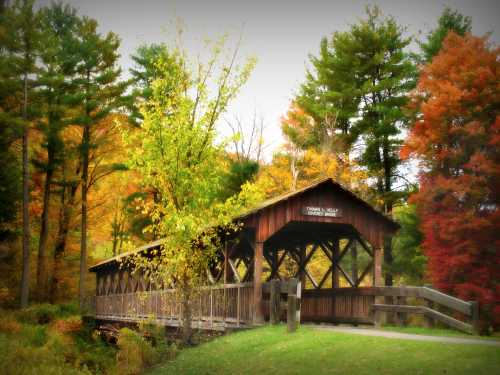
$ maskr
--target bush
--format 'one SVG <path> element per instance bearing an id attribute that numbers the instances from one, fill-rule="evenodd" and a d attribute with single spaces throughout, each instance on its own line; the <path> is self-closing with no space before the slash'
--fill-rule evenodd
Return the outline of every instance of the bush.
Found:
<path id="1" fill-rule="evenodd" d="M 56 319 L 61 318 L 77 315 L 79 314 L 79 310 L 77 305 L 72 303 L 60 304 L 54 304 L 45 303 L 41 304 L 32 305 L 27 308 L 21 310 L 17 313 L 21 322 L 35 324 L 47 324 L 52 322 Z"/>
<path id="2" fill-rule="evenodd" d="M 43 304 L 33 305 L 21 310 L 18 314 L 21 321 L 25 323 L 36 324 L 46 324 L 52 322 L 60 313 L 60 308 L 58 305 L 54 305 L 46 303 Z"/>
<path id="3" fill-rule="evenodd" d="M 0 332 L 3 332 L 9 334 L 19 333 L 22 329 L 22 325 L 18 322 L 17 321 L 13 315 L 8 313 L 7 311 L 1 310 L 0 309 L 0 314 L 2 317 L 0 320 Z"/>
<path id="4" fill-rule="evenodd" d="M 22 340 L 14 340 L 0 337 L 0 362 L 2 365 L 2 373 L 13 375 L 41 374 L 48 375 L 92 375 L 87 369 L 77 369 L 67 362 L 65 356 L 60 354 L 73 350 L 70 344 L 56 335 L 57 337 L 51 337 L 45 345 L 39 346 L 28 345 Z M 24 331 L 20 335 L 24 335 Z"/>
<path id="5" fill-rule="evenodd" d="M 146 342 L 142 336 L 136 332 L 127 328 L 122 328 L 120 332 L 117 343 L 119 350 L 117 354 L 117 367 L 118 373 L 126 375 L 132 375 L 139 374 L 143 369 L 145 367 L 144 358 L 147 354 L 142 352 L 149 352 L 150 350 L 148 346 L 152 348 L 150 344 Z"/>
<path id="6" fill-rule="evenodd" d="M 80 316 L 72 316 L 67 318 L 55 320 L 52 326 L 53 329 L 59 333 L 64 334 L 76 334 L 82 330 L 82 320 Z"/>

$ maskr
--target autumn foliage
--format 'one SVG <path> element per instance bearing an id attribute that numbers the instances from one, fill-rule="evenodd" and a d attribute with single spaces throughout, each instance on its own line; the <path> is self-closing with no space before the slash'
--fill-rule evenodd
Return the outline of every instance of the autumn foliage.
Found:
<path id="1" fill-rule="evenodd" d="M 412 198 L 417 205 L 422 220 L 421 227 L 424 234 L 423 249 L 428 258 L 428 273 L 435 287 L 464 299 L 479 301 L 483 317 L 500 325 L 500 220 L 499 203 L 500 183 L 500 118 L 498 111 L 500 103 L 499 80 L 500 66 L 499 49 L 489 46 L 487 39 L 467 35 L 463 38 L 451 32 L 445 40 L 440 53 L 423 69 L 413 101 L 418 113 L 416 122 L 401 152 L 404 159 L 413 156 L 421 161 L 420 190 Z"/>

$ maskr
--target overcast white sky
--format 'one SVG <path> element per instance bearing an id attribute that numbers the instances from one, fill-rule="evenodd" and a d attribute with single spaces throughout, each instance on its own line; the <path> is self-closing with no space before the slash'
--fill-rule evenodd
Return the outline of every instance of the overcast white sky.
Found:
<path id="1" fill-rule="evenodd" d="M 291 1 L 199 0 L 64 0 L 78 9 L 80 14 L 88 15 L 98 21 L 102 32 L 112 31 L 118 34 L 122 41 L 120 49 L 122 70 L 126 73 L 131 66 L 130 54 L 142 43 L 171 41 L 176 17 L 182 19 L 187 29 L 185 39 L 188 52 L 194 56 L 199 52 L 200 41 L 206 37 L 215 38 L 226 32 L 236 35 L 244 24 L 244 40 L 241 50 L 242 56 L 255 55 L 258 59 L 258 64 L 249 81 L 235 102 L 231 105 L 228 116 L 236 115 L 249 119 L 255 109 L 263 115 L 267 126 L 265 141 L 269 145 L 268 156 L 281 142 L 279 119 L 286 111 L 293 94 L 303 80 L 309 54 L 317 52 L 321 38 L 338 30 L 346 30 L 348 26 L 364 16 L 364 9 L 366 4 L 378 4 L 385 14 L 393 15 L 401 25 L 406 25 L 410 34 L 426 33 L 436 25 L 437 19 L 446 5 L 472 17 L 473 33 L 479 35 L 492 32 L 491 40 L 498 44 L 500 39 L 498 24 L 500 17 L 500 1 L 475 0 L 465 1 L 439 1 L 421 0 L 379 1 L 317 0 Z M 39 0 L 40 5 L 49 4 L 50 0 Z"/>

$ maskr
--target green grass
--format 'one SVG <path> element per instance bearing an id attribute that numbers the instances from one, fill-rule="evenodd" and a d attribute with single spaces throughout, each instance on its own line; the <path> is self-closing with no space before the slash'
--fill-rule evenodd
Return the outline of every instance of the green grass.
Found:
<path id="1" fill-rule="evenodd" d="M 196 347 L 183 350 L 175 360 L 153 370 L 149 375 L 184 374 L 244 374 L 354 374 L 388 374 L 426 374 L 472 374 L 476 375 L 500 373 L 500 348 L 480 345 L 463 345 L 391 339 L 317 330 L 307 327 L 302 327 L 295 333 L 287 335 L 285 326 L 275 326 L 256 329 L 227 335 Z"/>
<path id="2" fill-rule="evenodd" d="M 435 336 L 460 337 L 465 338 L 480 339 L 487 340 L 500 340 L 500 336 L 485 336 L 471 335 L 454 330 L 450 329 L 442 328 L 427 328 L 415 326 L 394 326 L 388 325 L 381 328 L 387 331 L 403 333 L 424 335 Z"/>

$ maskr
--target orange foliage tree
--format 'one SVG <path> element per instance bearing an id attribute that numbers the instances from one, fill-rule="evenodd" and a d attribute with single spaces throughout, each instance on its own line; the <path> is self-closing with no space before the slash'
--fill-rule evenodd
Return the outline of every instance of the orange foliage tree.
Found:
<path id="1" fill-rule="evenodd" d="M 479 301 L 484 323 L 500 324 L 500 238 L 497 233 L 500 228 L 499 196 L 500 190 L 500 139 L 499 48 L 489 45 L 486 37 L 482 38 L 469 35 L 462 37 L 450 32 L 445 40 L 440 53 L 423 69 L 413 101 L 419 114 L 401 153 L 404 158 L 415 157 L 421 162 L 420 191 L 411 197 L 417 205 L 422 220 L 421 227 L 424 234 L 423 249 L 428 258 L 428 273 L 436 287 L 465 299 Z"/>
<path id="2" fill-rule="evenodd" d="M 289 111 L 281 120 L 281 126 L 286 142 L 274 156 L 270 164 L 262 166 L 257 182 L 268 196 L 273 196 L 303 187 L 320 178 L 330 177 L 350 189 L 355 191 L 364 198 L 369 198 L 371 191 L 367 183 L 368 173 L 348 157 L 349 153 L 341 146 L 334 147 L 330 144 L 319 147 L 314 147 L 316 143 L 312 130 L 314 120 L 299 106 L 292 101 Z"/>

